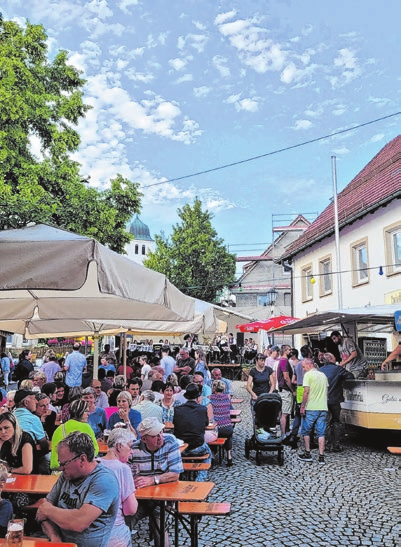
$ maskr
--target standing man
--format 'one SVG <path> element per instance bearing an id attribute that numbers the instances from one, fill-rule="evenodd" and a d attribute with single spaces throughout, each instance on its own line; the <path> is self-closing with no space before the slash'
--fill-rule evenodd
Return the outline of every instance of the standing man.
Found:
<path id="1" fill-rule="evenodd" d="M 343 383 L 345 380 L 354 379 L 353 373 L 347 371 L 343 366 L 337 365 L 333 354 L 329 353 L 325 353 L 323 356 L 323 365 L 320 369 L 320 371 L 327 376 L 329 386 L 328 389 L 328 404 L 329 418 L 328 423 L 331 427 L 332 452 L 341 452 L 342 448 L 340 445 L 341 427 L 340 418 L 341 408 L 341 404 L 344 400 L 343 389 Z"/>
<path id="2" fill-rule="evenodd" d="M 221 369 L 217 368 L 213 368 L 211 372 L 211 380 L 208 381 L 207 384 L 208 387 L 212 388 L 213 382 L 216 380 L 220 380 L 224 382 L 225 386 L 224 394 L 232 394 L 231 386 L 231 382 L 227 379 L 222 377 L 222 374 Z"/>
<path id="3" fill-rule="evenodd" d="M 176 362 L 174 358 L 170 356 L 170 347 L 168 346 L 162 346 L 161 350 L 162 354 L 162 358 L 160 362 L 160 366 L 164 371 L 164 376 L 163 381 L 166 382 L 167 378 L 170 374 L 174 372 L 174 369 L 176 365 Z"/>
<path id="4" fill-rule="evenodd" d="M 366 378 L 368 369 L 368 364 L 366 359 L 359 348 L 351 338 L 342 336 L 339 331 L 333 331 L 331 334 L 331 338 L 334 343 L 338 345 L 339 352 L 341 357 L 340 365 L 345 366 L 347 370 L 353 374 L 355 378 Z"/>
<path id="5" fill-rule="evenodd" d="M 116 366 L 117 360 L 116 356 L 114 352 L 110 350 L 110 344 L 105 344 L 104 349 L 100 356 L 101 359 L 104 358 L 110 363 Z"/>
<path id="6" fill-rule="evenodd" d="M 289 345 L 282 345 L 280 353 L 280 359 L 277 368 L 277 379 L 278 387 L 282 401 L 282 410 L 280 420 L 282 437 L 284 436 L 289 429 L 289 417 L 291 414 L 294 395 L 295 397 L 296 387 L 292 382 L 293 371 L 288 359 L 291 349 Z M 286 421 L 288 416 L 288 422 Z"/>
<path id="7" fill-rule="evenodd" d="M 192 375 L 195 367 L 195 363 L 194 359 L 190 357 L 187 348 L 182 347 L 179 352 L 179 357 L 174 368 L 173 372 L 177 374 L 178 380 L 183 375 Z"/>
<path id="8" fill-rule="evenodd" d="M 77 387 L 82 385 L 82 375 L 83 371 L 86 367 L 87 364 L 85 356 L 80 352 L 81 343 L 77 342 L 73 346 L 73 352 L 67 356 L 64 367 L 66 371 L 66 376 L 65 380 L 66 384 L 70 387 Z"/>
<path id="9" fill-rule="evenodd" d="M 302 362 L 304 373 L 303 383 L 304 391 L 300 411 L 303 418 L 301 430 L 301 434 L 304 438 L 305 446 L 305 452 L 297 455 L 301 461 L 308 462 L 312 461 L 312 457 L 310 451 L 310 436 L 314 427 L 318 438 L 319 452 L 319 464 L 324 464 L 325 437 L 327 421 L 328 405 L 328 381 L 326 375 L 314 368 L 314 363 L 312 359 L 306 358 Z"/>
<path id="10" fill-rule="evenodd" d="M 117 515 L 120 497 L 119 486 L 115 473 L 96 461 L 94 457 L 94 445 L 90 435 L 75 431 L 59 442 L 58 449 L 59 465 L 63 472 L 46 499 L 42 500 L 37 512 L 37 519 L 42 525 L 42 529 L 51 541 L 76 543 L 78 547 L 107 547 L 112 528 Z"/>

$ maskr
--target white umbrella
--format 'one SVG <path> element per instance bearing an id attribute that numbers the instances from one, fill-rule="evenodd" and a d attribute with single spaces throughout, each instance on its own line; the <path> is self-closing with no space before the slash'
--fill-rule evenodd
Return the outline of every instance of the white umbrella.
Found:
<path id="1" fill-rule="evenodd" d="M 168 281 L 164 275 L 147 269 L 108 249 L 93 239 L 42 224 L 15 230 L 0 231 L 1 276 L 0 281 L 0 322 L 4 321 L 3 328 L 12 332 L 31 332 L 31 325 L 37 321 L 56 320 L 88 321 L 106 324 L 110 320 L 114 322 L 139 320 L 188 321 L 194 318 L 194 300 L 182 293 Z M 68 326 L 60 324 L 51 328 L 53 332 L 69 332 Z M 79 329 L 76 322 L 73 331 L 85 332 L 90 328 Z"/>

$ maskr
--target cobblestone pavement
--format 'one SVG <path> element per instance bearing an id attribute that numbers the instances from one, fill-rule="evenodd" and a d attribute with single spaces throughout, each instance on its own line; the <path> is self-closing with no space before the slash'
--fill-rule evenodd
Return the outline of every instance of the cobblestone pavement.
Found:
<path id="1" fill-rule="evenodd" d="M 387 444 L 383 436 L 378 439 L 370 432 L 350 430 L 345 433 L 343 453 L 327 453 L 325 466 L 317 464 L 317 450 L 313 450 L 313 463 L 302 462 L 297 459 L 297 452 L 285 447 L 285 462 L 283 467 L 278 466 L 276 452 L 263 452 L 260 466 L 256 466 L 254 450 L 248 461 L 244 455 L 244 440 L 252 434 L 252 425 L 245 382 L 233 382 L 234 396 L 244 398 L 244 402 L 236 407 L 242 409 L 242 422 L 236 425 L 234 436 L 234 467 L 228 468 L 223 464 L 211 470 L 208 478 L 216 484 L 208 501 L 230 501 L 232 510 L 229 517 L 203 518 L 199 526 L 199 547 L 280 546 L 292 547 L 349 546 L 400 546 L 400 458 L 385 451 Z M 139 523 L 138 532 L 133 538 L 133 547 L 153 545 L 149 538 L 146 521 Z M 180 536 L 180 545 L 190 546 L 188 534 L 182 529 Z"/>

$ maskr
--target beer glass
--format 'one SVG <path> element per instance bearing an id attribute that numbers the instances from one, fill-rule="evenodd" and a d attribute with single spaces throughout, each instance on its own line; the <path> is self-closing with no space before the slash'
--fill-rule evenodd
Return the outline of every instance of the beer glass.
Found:
<path id="1" fill-rule="evenodd" d="M 8 524 L 6 538 L 6 546 L 11 547 L 22 547 L 23 545 L 24 523 L 24 519 L 15 519 L 9 521 Z"/>

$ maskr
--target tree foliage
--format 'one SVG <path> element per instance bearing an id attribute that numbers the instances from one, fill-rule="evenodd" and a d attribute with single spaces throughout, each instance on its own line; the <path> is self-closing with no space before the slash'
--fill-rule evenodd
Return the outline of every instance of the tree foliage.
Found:
<path id="1" fill-rule="evenodd" d="M 70 154 L 78 150 L 81 138 L 75 127 L 90 107 L 84 103 L 82 90 L 85 83 L 78 70 L 68 63 L 67 51 L 60 51 L 53 60 L 48 60 L 47 36 L 43 25 L 34 25 L 27 21 L 24 28 L 11 21 L 4 21 L 0 16 L 0 229 L 24 227 L 28 222 L 44 222 L 93 237 L 117 252 L 124 252 L 124 245 L 133 238 L 126 230 L 126 225 L 134 212 L 139 212 L 140 196 L 137 185 L 117 174 L 109 189 L 101 191 L 87 185 L 81 177 L 79 164 L 71 159 Z M 34 154 L 33 142 L 40 143 L 40 154 Z"/>
<path id="2" fill-rule="evenodd" d="M 174 225 L 171 240 L 160 235 L 155 237 L 156 243 L 155 251 L 150 253 L 143 265 L 166 275 L 170 281 L 188 295 L 210 302 L 215 302 L 217 292 L 223 289 L 226 285 L 234 280 L 235 274 L 235 256 L 227 251 L 223 241 L 217 234 L 211 223 L 213 216 L 210 212 L 202 210 L 202 202 L 197 198 L 192 206 L 188 204 L 177 211 L 182 223 Z"/>

